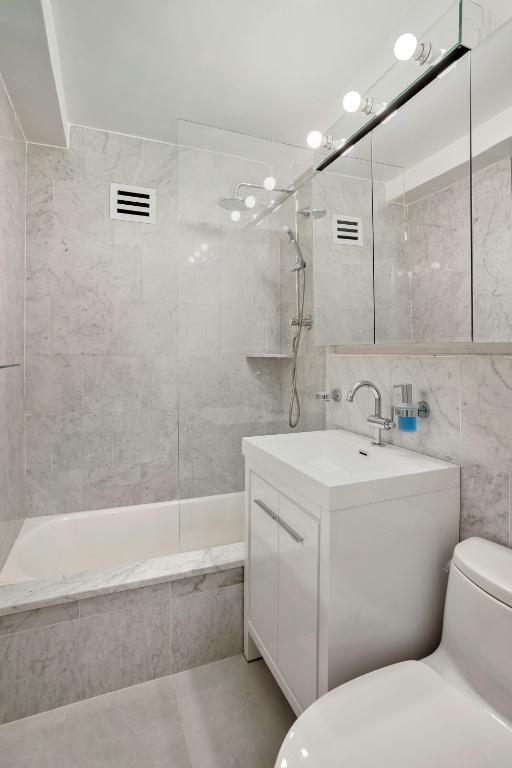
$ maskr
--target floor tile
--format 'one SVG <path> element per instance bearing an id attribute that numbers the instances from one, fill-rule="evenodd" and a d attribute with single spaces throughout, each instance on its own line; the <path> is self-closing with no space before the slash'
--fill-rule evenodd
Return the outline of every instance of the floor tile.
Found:
<path id="1" fill-rule="evenodd" d="M 273 768 L 276 757 L 283 739 L 296 718 L 262 659 L 248 664 L 241 655 L 231 658 L 192 669 L 173 675 L 175 690 L 188 748 L 192 768 Z"/>
<path id="2" fill-rule="evenodd" d="M 0 765 L 5 768 L 190 768 L 189 762 L 171 677 L 166 677 L 46 712 L 0 726 Z"/>

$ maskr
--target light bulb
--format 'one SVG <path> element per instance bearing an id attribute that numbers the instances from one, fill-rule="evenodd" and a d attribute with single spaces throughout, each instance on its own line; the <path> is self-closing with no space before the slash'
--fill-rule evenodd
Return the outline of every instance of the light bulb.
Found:
<path id="1" fill-rule="evenodd" d="M 254 208 L 256 204 L 256 198 L 252 195 L 250 195 L 245 198 L 245 206 L 250 209 Z"/>
<path id="2" fill-rule="evenodd" d="M 403 33 L 396 41 L 394 47 L 394 56 L 400 61 L 407 61 L 412 58 L 416 50 L 418 43 L 417 39 L 413 33 Z"/>
<path id="3" fill-rule="evenodd" d="M 343 107 L 347 112 L 352 113 L 357 111 L 360 109 L 362 102 L 362 97 L 358 92 L 354 91 L 350 91 L 345 94 L 342 103 Z"/>
<path id="4" fill-rule="evenodd" d="M 209 251 L 208 250 L 208 243 L 204 242 L 202 242 L 200 247 L 203 252 Z"/>
<path id="5" fill-rule="evenodd" d="M 276 180 L 273 176 L 269 176 L 264 179 L 263 184 L 264 188 L 268 191 L 272 191 L 275 188 L 276 184 Z"/>
<path id="6" fill-rule="evenodd" d="M 238 222 L 240 219 L 241 215 L 240 211 L 236 210 L 233 210 L 230 215 L 231 220 L 234 222 Z"/>
<path id="7" fill-rule="evenodd" d="M 317 130 L 313 130 L 308 134 L 307 139 L 307 143 L 310 148 L 314 149 L 318 149 L 322 144 L 323 140 L 323 136 L 321 132 Z"/>

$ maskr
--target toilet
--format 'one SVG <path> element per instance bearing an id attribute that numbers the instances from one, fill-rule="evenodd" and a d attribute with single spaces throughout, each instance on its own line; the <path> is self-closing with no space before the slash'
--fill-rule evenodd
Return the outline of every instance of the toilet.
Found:
<path id="1" fill-rule="evenodd" d="M 450 570 L 441 643 L 433 654 L 418 661 L 401 662 L 362 676 L 331 691 L 312 704 L 298 719 L 287 734 L 275 764 L 276 768 L 411 768 L 512 768 L 512 550 L 480 538 L 473 538 L 456 545 Z"/>

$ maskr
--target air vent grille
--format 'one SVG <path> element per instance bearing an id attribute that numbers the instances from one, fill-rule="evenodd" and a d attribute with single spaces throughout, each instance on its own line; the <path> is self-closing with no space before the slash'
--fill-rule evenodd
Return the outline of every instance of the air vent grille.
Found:
<path id="1" fill-rule="evenodd" d="M 333 242 L 338 244 L 363 246 L 363 227 L 362 218 L 348 215 L 341 215 L 337 214 L 332 216 L 332 228 Z"/>
<path id="2" fill-rule="evenodd" d="M 110 188 L 110 219 L 129 221 L 135 221 L 152 224 L 156 223 L 156 190 L 151 188 L 140 187 L 117 183 L 111 183 Z"/>

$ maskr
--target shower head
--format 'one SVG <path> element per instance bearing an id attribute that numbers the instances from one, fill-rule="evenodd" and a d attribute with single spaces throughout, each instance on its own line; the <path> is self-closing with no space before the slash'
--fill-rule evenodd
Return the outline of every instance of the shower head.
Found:
<path id="1" fill-rule="evenodd" d="M 296 243 L 296 239 L 295 234 L 291 229 L 291 228 L 285 225 L 281 227 L 281 231 L 288 237 L 289 243 Z"/>
<path id="2" fill-rule="evenodd" d="M 322 218 L 326 215 L 327 211 L 324 209 L 312 208 L 308 207 L 300 210 L 297 212 L 306 218 L 312 217 L 314 219 L 318 219 Z"/>
<path id="3" fill-rule="evenodd" d="M 297 241 L 295 233 L 288 226 L 284 225 L 281 230 L 288 238 L 288 242 L 294 246 L 296 253 L 296 261 L 293 267 L 292 266 L 292 271 L 300 270 L 306 268 L 306 264 L 303 258 L 301 250 Z"/>
<path id="4" fill-rule="evenodd" d="M 233 196 L 234 197 L 220 198 L 219 203 L 220 207 L 230 211 L 248 211 L 244 199 L 239 197 Z"/>

